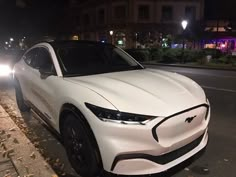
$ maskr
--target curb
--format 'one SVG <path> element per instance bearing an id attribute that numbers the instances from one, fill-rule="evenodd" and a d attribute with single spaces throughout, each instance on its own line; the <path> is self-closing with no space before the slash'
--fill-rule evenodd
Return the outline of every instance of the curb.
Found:
<path id="1" fill-rule="evenodd" d="M 217 70 L 228 71 L 232 71 L 236 72 L 236 69 L 232 69 L 228 68 L 230 69 L 224 68 L 210 67 L 198 66 L 182 65 L 174 64 L 170 64 L 154 63 L 142 63 L 140 64 L 146 65 L 161 66 L 176 67 L 190 68 L 197 69 L 204 69 Z"/>
<path id="2" fill-rule="evenodd" d="M 20 177 L 57 177 L 56 173 L 54 171 L 37 150 L 33 144 L 30 141 L 23 133 L 13 121 L 10 117 L 8 113 L 4 110 L 2 106 L 0 104 L 0 129 L 2 133 L 1 132 L 2 143 L 9 152 L 10 150 L 9 157 L 15 168 Z"/>

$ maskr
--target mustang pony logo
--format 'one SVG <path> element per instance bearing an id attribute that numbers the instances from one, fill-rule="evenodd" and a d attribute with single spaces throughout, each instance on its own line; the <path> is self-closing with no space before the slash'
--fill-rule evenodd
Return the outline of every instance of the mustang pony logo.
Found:
<path id="1" fill-rule="evenodd" d="M 195 116 L 186 118 L 185 122 L 190 123 L 194 120 L 193 119 L 197 117 L 196 114 Z"/>

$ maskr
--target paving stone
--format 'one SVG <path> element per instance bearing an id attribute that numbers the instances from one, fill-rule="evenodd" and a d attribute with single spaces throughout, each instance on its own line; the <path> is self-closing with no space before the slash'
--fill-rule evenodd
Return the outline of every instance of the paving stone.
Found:
<path id="1" fill-rule="evenodd" d="M 4 149 L 0 147 L 0 155 L 0 156 L 4 155 L 1 152 L 5 151 L 8 152 L 8 151 L 13 153 L 12 154 L 11 159 L 2 159 L 3 157 L 0 158 L 0 168 L 2 168 L 2 172 L 0 169 L 0 177 L 4 177 L 6 174 L 6 170 L 10 171 L 11 173 L 10 177 L 25 176 L 25 175 L 34 174 L 35 177 L 44 177 L 51 176 L 56 173 L 53 170 L 44 159 L 40 154 L 35 147 L 19 128 L 17 126 L 15 123 L 7 113 L 4 113 L 5 111 L 0 104 L 0 117 L 4 115 L 8 115 L 7 116 L 6 118 L 1 118 L 0 121 L 0 132 L 5 132 L 0 134 L 0 140 L 1 140 L 5 139 L 4 144 L 5 149 Z M 34 156 L 29 156 L 33 153 L 31 152 L 34 152 Z M 17 171 L 15 170 L 14 172 L 14 167 L 16 167 Z M 20 175 L 13 175 L 18 173 Z M 21 160 L 18 159 L 22 156 Z M 18 141 L 13 141 L 16 140 Z M 46 164 L 47 166 L 44 165 Z"/>
<path id="2" fill-rule="evenodd" d="M 6 158 L 8 159 L 2 157 L 1 155 L 0 158 L 0 177 L 3 177 L 7 174 L 9 174 L 9 176 L 13 177 L 17 176 L 16 177 L 18 176 L 18 174 L 15 168 L 10 159 Z"/>

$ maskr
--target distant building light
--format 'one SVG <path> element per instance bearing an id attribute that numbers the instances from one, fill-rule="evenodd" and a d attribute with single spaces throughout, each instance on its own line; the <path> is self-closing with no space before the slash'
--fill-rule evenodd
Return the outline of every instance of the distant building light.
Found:
<path id="1" fill-rule="evenodd" d="M 181 48 L 182 44 L 171 44 L 171 48 Z"/>
<path id="2" fill-rule="evenodd" d="M 74 35 L 73 37 L 72 35 L 72 40 L 79 40 L 79 36 L 78 35 Z"/>
<path id="3" fill-rule="evenodd" d="M 100 42 L 105 43 L 105 41 L 103 40 Z"/>
<path id="4" fill-rule="evenodd" d="M 8 45 L 8 42 L 6 40 L 5 44 Z"/>
<path id="5" fill-rule="evenodd" d="M 221 44 L 221 48 L 225 48 L 226 46 L 226 44 Z"/>
<path id="6" fill-rule="evenodd" d="M 10 41 L 13 42 L 15 40 L 12 38 L 10 38 Z"/>
<path id="7" fill-rule="evenodd" d="M 123 45 L 124 44 L 123 40 L 118 40 L 118 45 Z"/>

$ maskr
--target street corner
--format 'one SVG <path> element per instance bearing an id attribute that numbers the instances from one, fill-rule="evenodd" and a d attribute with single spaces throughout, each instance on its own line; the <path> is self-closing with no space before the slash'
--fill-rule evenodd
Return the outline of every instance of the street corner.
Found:
<path id="1" fill-rule="evenodd" d="M 1 105 L 0 108 L 0 121 L 1 119 L 0 128 L 0 171 L 3 171 L 3 174 L 0 173 L 1 176 L 12 177 L 16 176 L 29 177 L 46 177 L 57 176 L 48 163 L 44 159 L 34 146 L 21 131 L 16 124 L 12 121 L 10 117 L 5 111 Z"/>

